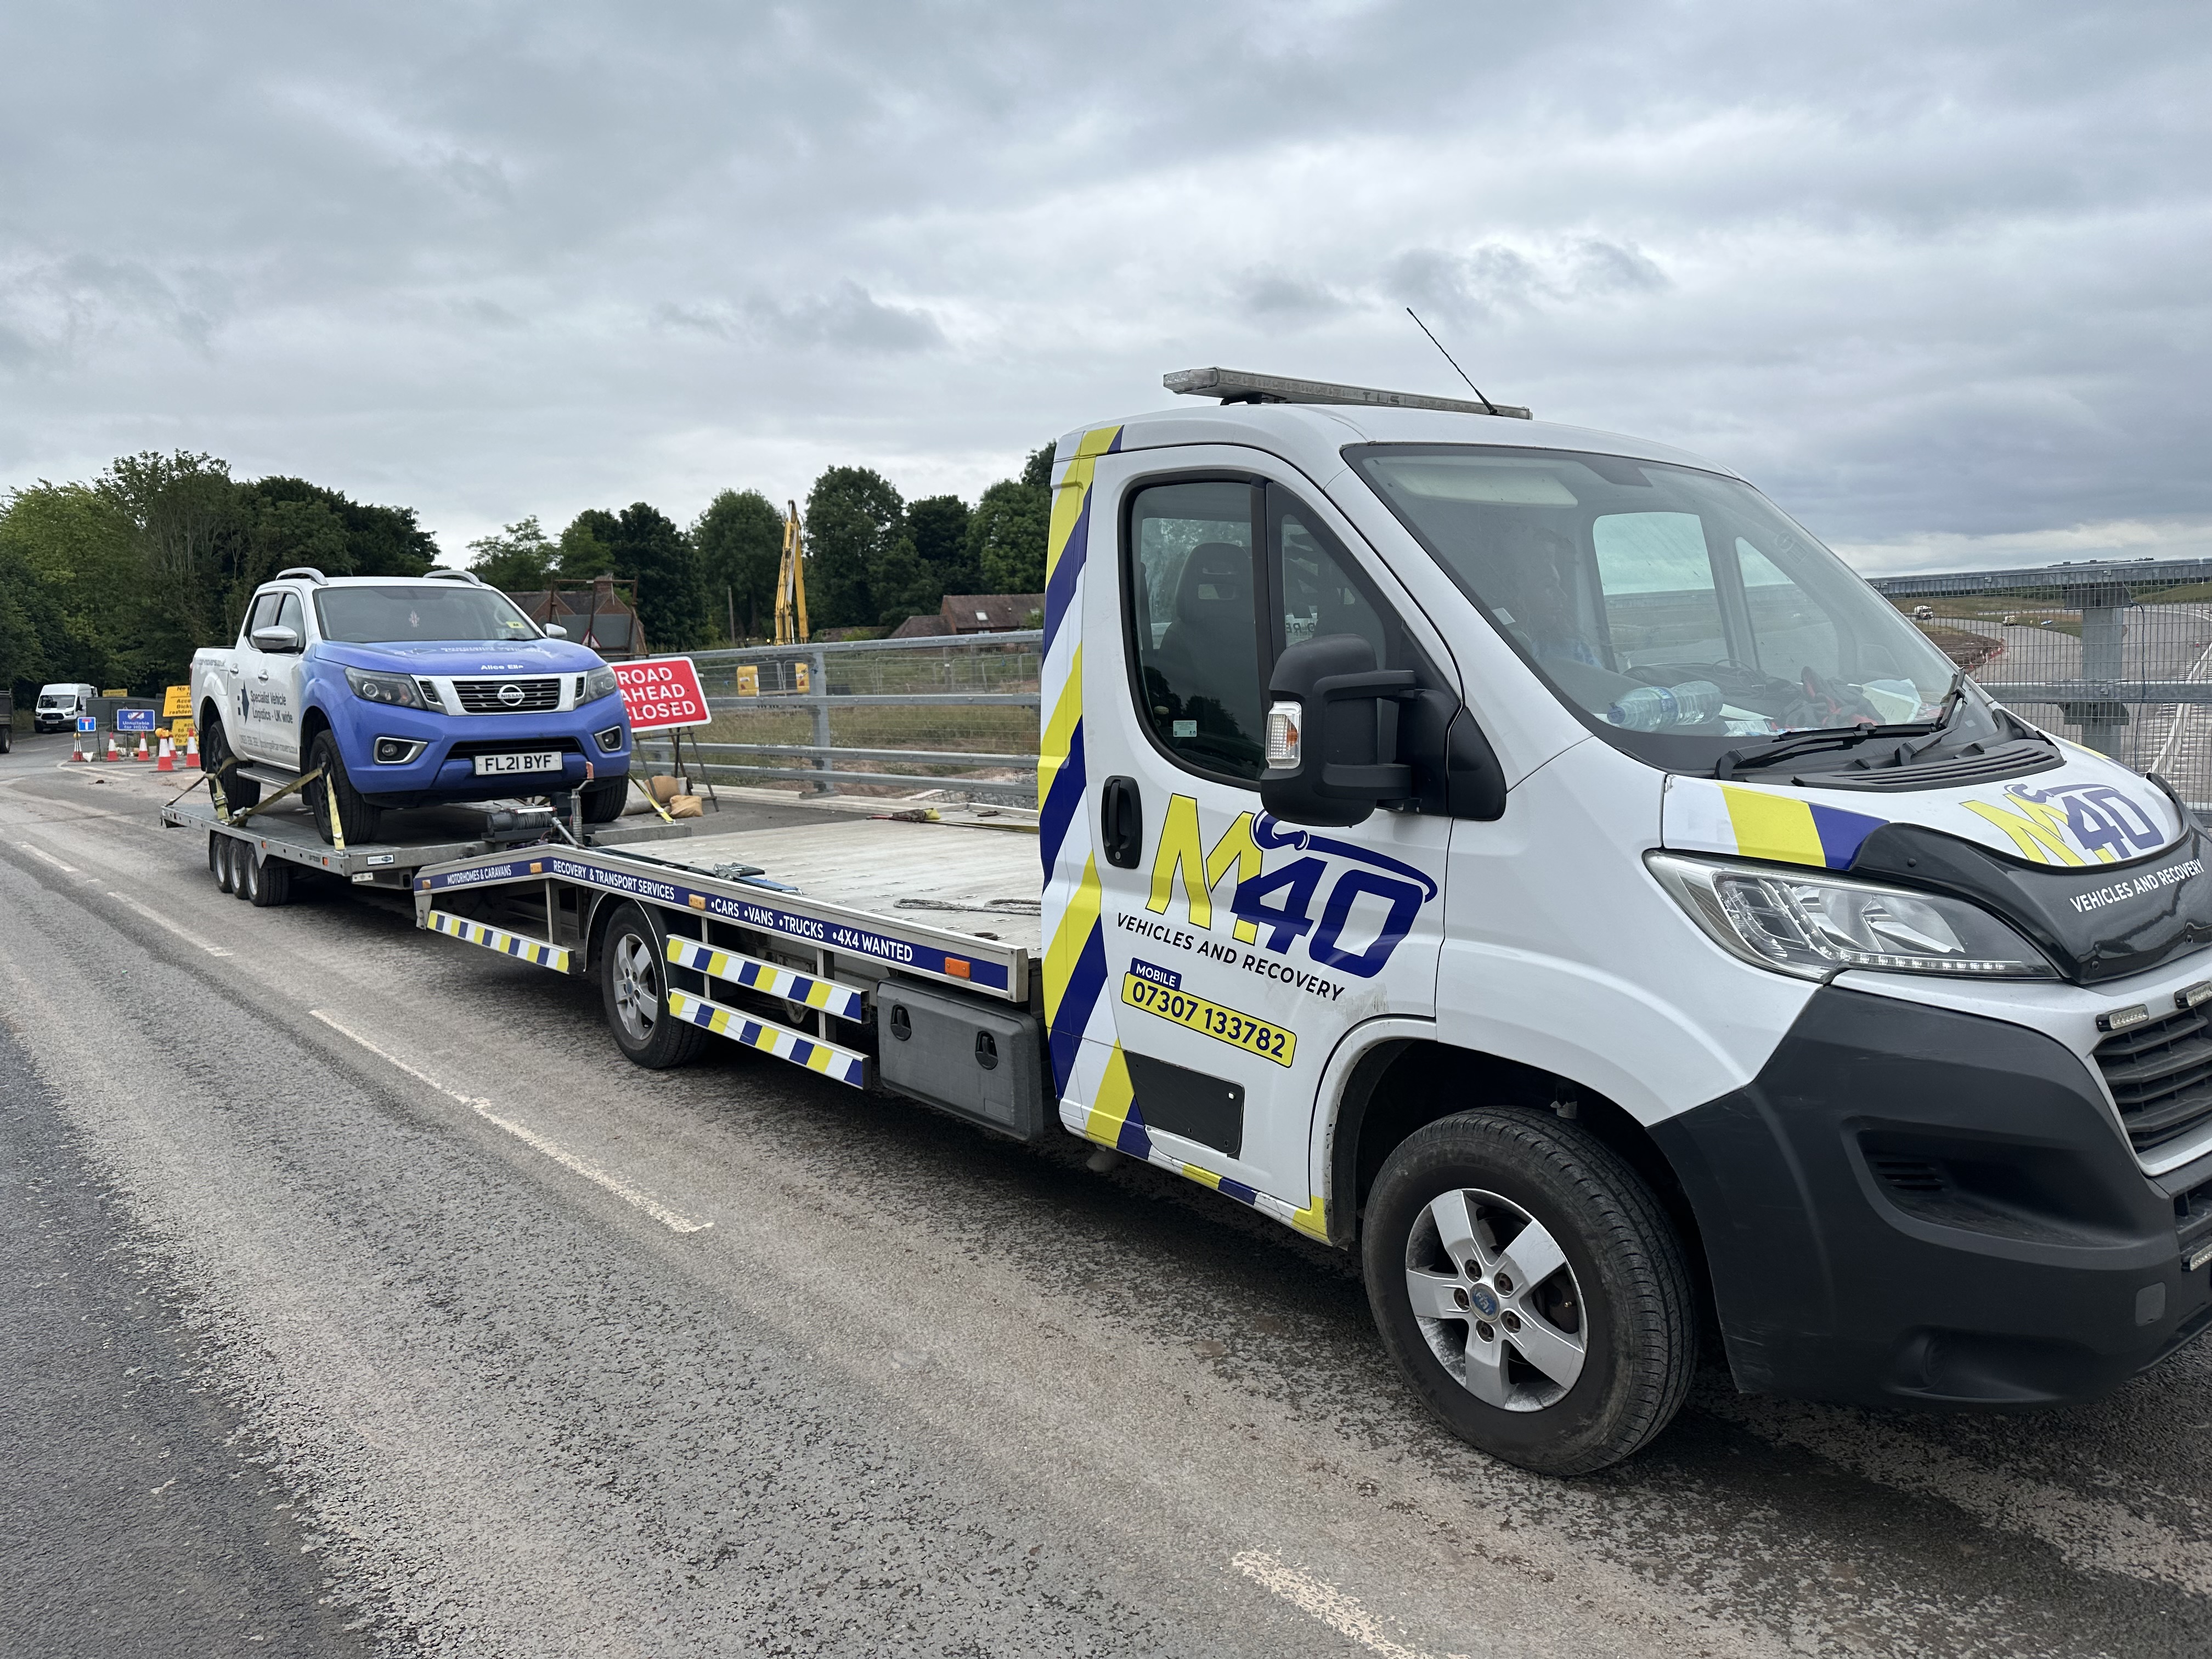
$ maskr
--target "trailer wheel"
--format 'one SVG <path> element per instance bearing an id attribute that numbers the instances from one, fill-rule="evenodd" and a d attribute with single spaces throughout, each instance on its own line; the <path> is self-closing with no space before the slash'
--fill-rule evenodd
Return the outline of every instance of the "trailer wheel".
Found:
<path id="1" fill-rule="evenodd" d="M 672 1017 L 667 1007 L 668 981 L 665 936 L 641 907 L 626 902 L 613 914 L 601 945 L 601 976 L 604 1003 L 608 1023 L 621 1049 L 632 1062 L 650 1069 L 667 1069 L 690 1062 L 703 1048 L 708 1034 L 702 1028 Z"/>
<path id="2" fill-rule="evenodd" d="M 204 735 L 199 756 L 203 773 L 215 773 L 234 757 L 221 721 L 210 722 Z M 243 776 L 234 768 L 223 775 L 219 783 L 228 805 L 243 809 L 258 805 L 262 787 L 258 781 Z"/>
<path id="3" fill-rule="evenodd" d="M 233 850 L 234 873 L 232 889 L 234 896 L 255 905 L 261 905 L 262 867 L 252 848 L 244 842 L 234 842 Z"/>
<path id="4" fill-rule="evenodd" d="M 233 889 L 234 873 L 231 849 L 234 844 L 233 838 L 215 831 L 210 831 L 209 864 L 221 891 L 228 894 Z"/>
<path id="5" fill-rule="evenodd" d="M 246 860 L 253 865 L 255 874 L 248 893 L 249 901 L 258 908 L 270 908 L 289 904 L 294 870 L 292 864 L 282 859 L 264 857 L 256 862 L 251 848 L 246 850 Z"/>
<path id="6" fill-rule="evenodd" d="M 1681 1245 L 1660 1205 L 1632 1170 L 1595 1137 L 1548 1114 L 1504 1108 L 1466 1111 L 1423 1127 L 1393 1152 L 1370 1192 L 1364 1215 L 1364 1262 L 1370 1303 L 1386 1348 L 1407 1380 L 1455 1434 L 1504 1461 L 1548 1474 L 1572 1475 L 1600 1469 L 1631 1455 L 1668 1425 L 1687 1394 L 1695 1360 L 1695 1308 Z"/>
<path id="7" fill-rule="evenodd" d="M 327 729 L 316 734 L 307 757 L 307 770 L 322 769 L 322 777 L 305 789 L 320 836 L 326 844 L 335 845 L 331 821 L 334 810 L 349 847 L 374 841 L 380 826 L 381 810 L 365 800 L 355 787 L 345 770 L 336 736 Z"/>

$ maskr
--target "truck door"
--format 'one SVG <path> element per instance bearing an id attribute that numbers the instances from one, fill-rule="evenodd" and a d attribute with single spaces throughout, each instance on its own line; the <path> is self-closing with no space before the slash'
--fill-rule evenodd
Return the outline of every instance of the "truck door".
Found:
<path id="1" fill-rule="evenodd" d="M 1160 454 L 1106 458 L 1094 487 L 1084 600 L 1085 763 L 1097 842 L 1103 984 L 1117 1048 L 1085 1096 L 1088 1133 L 1145 1153 L 1310 1231 L 1322 1231 L 1313 1125 L 1318 1086 L 1333 1053 L 1353 1025 L 1382 1014 L 1433 1014 L 1448 820 L 1381 811 L 1354 829 L 1312 831 L 1269 817 L 1259 797 L 1268 672 L 1285 646 L 1328 633 L 1366 636 L 1382 666 L 1419 666 L 1427 681 L 1445 684 L 1412 632 L 1412 607 L 1385 574 L 1352 552 L 1358 537 L 1287 467 L 1281 478 L 1254 476 L 1247 451 L 1242 471 L 1158 472 Z"/>

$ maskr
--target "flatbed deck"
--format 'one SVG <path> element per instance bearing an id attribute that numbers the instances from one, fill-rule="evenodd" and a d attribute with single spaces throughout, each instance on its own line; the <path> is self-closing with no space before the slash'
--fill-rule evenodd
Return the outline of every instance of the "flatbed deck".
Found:
<path id="1" fill-rule="evenodd" d="M 289 802 L 230 823 L 221 820 L 207 797 L 196 793 L 163 805 L 160 813 L 164 826 L 216 833 L 246 841 L 261 854 L 362 884 L 404 885 L 412 871 L 497 850 L 501 843 L 491 835 L 486 822 L 489 812 L 512 803 L 494 802 L 463 806 L 428 807 L 387 812 L 383 822 L 386 833 L 376 842 L 336 848 L 324 842 L 307 807 Z M 630 820 L 594 828 L 588 838 L 592 845 L 614 846 L 683 838 L 691 824 Z"/>

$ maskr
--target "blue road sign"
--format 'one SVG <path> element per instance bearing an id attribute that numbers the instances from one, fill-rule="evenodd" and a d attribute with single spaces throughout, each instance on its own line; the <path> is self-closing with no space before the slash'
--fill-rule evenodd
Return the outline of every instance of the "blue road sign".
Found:
<path id="1" fill-rule="evenodd" d="M 149 708 L 125 708 L 115 710 L 116 729 L 118 732 L 152 732 L 155 728 L 157 711 Z"/>
<path id="2" fill-rule="evenodd" d="M 82 734 L 95 734 L 98 729 L 97 716 L 80 715 L 76 718 L 76 731 Z"/>

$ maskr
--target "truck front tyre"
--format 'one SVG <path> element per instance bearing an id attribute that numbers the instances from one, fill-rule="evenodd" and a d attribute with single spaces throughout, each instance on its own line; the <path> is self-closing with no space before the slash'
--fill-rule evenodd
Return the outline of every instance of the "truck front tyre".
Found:
<path id="1" fill-rule="evenodd" d="M 1391 1153 L 1366 1200 L 1363 1255 L 1369 1298 L 1385 1346 L 1404 1377 L 1456 1435 L 1498 1458 L 1545 1474 L 1570 1476 L 1600 1469 L 1632 1455 L 1668 1425 L 1686 1396 L 1695 1361 L 1695 1303 L 1680 1243 L 1659 1203 L 1631 1168 L 1595 1137 L 1551 1115 L 1501 1107 L 1463 1112 L 1423 1127 Z"/>
<path id="2" fill-rule="evenodd" d="M 668 981 L 663 936 L 641 906 L 624 902 L 610 921 L 601 945 L 601 976 L 604 1004 L 608 1024 L 622 1052 L 634 1063 L 649 1069 L 665 1069 L 685 1065 L 698 1055 L 708 1034 L 702 1028 L 675 1018 L 667 1007 Z"/>
<path id="3" fill-rule="evenodd" d="M 335 735 L 327 730 L 317 733 L 309 749 L 307 770 L 321 769 L 322 776 L 305 789 L 319 834 L 325 843 L 335 845 L 331 816 L 335 811 L 349 847 L 374 841 L 380 826 L 381 811 L 363 799 L 346 773 Z"/>
<path id="4" fill-rule="evenodd" d="M 615 822 L 621 815 L 629 784 L 625 777 L 594 781 L 582 787 L 579 793 L 583 819 L 586 823 L 601 824 Z"/>
<path id="5" fill-rule="evenodd" d="M 201 769 L 205 774 L 222 773 L 218 781 L 226 801 L 232 808 L 248 808 L 258 804 L 262 787 L 258 781 L 241 775 L 236 767 L 222 772 L 225 763 L 235 758 L 220 720 L 207 724 L 200 749 Z"/>

